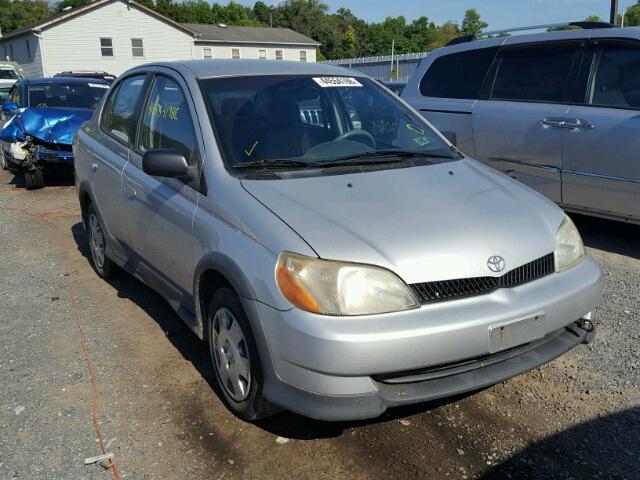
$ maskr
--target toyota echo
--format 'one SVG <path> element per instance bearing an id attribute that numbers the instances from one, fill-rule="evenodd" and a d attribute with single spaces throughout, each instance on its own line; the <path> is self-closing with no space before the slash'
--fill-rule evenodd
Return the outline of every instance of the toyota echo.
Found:
<path id="1" fill-rule="evenodd" d="M 122 268 L 160 293 L 198 337 L 207 341 L 223 401 L 239 417 L 253 421 L 283 408 L 326 421 L 377 417 L 389 407 L 417 403 L 480 389 L 538 366 L 591 339 L 595 331 L 592 312 L 602 297 L 601 269 L 586 253 L 575 225 L 554 203 L 527 187 L 461 153 L 402 100 L 372 79 L 353 71 L 325 65 L 255 60 L 209 60 L 152 64 L 131 69 L 116 80 L 91 119 L 78 132 L 73 143 L 77 188 L 94 268 L 104 278 Z"/>

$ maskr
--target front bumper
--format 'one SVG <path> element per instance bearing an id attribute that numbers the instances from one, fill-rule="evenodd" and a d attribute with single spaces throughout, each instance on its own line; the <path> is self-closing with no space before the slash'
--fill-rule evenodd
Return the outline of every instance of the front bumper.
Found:
<path id="1" fill-rule="evenodd" d="M 294 309 L 283 312 L 258 304 L 275 380 L 265 385 L 265 395 L 276 404 L 311 417 L 334 420 L 376 417 L 388 407 L 440 398 L 487 386 L 541 365 L 583 342 L 589 335 L 586 331 L 572 326 L 597 306 L 602 296 L 602 279 L 599 267 L 591 258 L 587 258 L 574 268 L 513 288 L 501 289 L 487 295 L 427 305 L 415 310 L 381 315 L 354 317 L 325 317 Z M 534 347 L 519 351 L 513 356 L 471 370 L 459 369 L 460 363 L 481 362 L 491 354 L 490 327 L 498 324 L 543 313 L 545 332 L 541 339 L 527 344 Z M 407 372 L 420 372 L 422 376 L 403 380 Z M 446 375 L 428 375 L 434 369 L 447 370 Z M 401 379 L 391 383 L 390 378 Z"/>

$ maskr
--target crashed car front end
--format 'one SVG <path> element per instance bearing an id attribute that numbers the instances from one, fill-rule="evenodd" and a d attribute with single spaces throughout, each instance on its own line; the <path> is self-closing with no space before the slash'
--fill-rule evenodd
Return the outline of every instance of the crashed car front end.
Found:
<path id="1" fill-rule="evenodd" d="M 0 140 L 9 143 L 9 148 L 4 149 L 6 160 L 13 169 L 30 172 L 38 169 L 44 171 L 49 163 L 72 168 L 73 164 L 72 143 L 73 137 L 81 124 L 88 120 L 92 116 L 93 110 L 82 109 L 41 108 L 26 108 L 17 111 L 15 115 L 6 123 L 0 135 Z"/>

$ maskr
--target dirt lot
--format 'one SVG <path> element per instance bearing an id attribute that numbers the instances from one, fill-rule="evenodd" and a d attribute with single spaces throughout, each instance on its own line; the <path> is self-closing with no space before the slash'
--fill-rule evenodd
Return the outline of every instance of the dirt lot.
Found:
<path id="1" fill-rule="evenodd" d="M 110 479 L 114 474 L 95 465 L 85 466 L 82 460 L 101 453 L 92 418 L 92 389 L 79 332 L 82 327 L 96 379 L 97 420 L 123 479 L 366 478 L 459 478 L 640 479 L 640 227 L 574 216 L 590 251 L 605 271 L 606 293 L 598 315 L 599 332 L 596 340 L 535 371 L 463 398 L 393 410 L 375 421 L 351 423 L 322 423 L 285 413 L 254 425 L 241 422 L 227 411 L 217 397 L 205 346 L 186 329 L 160 296 L 126 275 L 108 283 L 95 276 L 87 260 L 87 247 L 73 187 L 65 180 L 36 192 L 16 187 L 12 174 L 0 172 L 0 466 L 1 478 L 46 479 Z"/>

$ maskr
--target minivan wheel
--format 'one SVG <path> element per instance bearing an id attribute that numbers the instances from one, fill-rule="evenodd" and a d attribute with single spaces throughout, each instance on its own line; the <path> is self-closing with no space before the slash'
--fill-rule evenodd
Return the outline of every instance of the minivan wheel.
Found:
<path id="1" fill-rule="evenodd" d="M 242 419 L 252 421 L 277 413 L 277 408 L 265 400 L 262 395 L 263 383 L 262 371 L 257 350 L 250 326 L 238 297 L 230 288 L 223 287 L 216 291 L 210 304 L 208 312 L 208 343 L 215 374 L 224 402 L 231 411 Z"/>
<path id="2" fill-rule="evenodd" d="M 102 225 L 93 205 L 89 205 L 86 216 L 86 221 L 91 257 L 91 264 L 98 275 L 103 278 L 108 278 L 113 275 L 116 267 L 114 263 L 110 260 L 106 254 L 106 241 Z"/>

